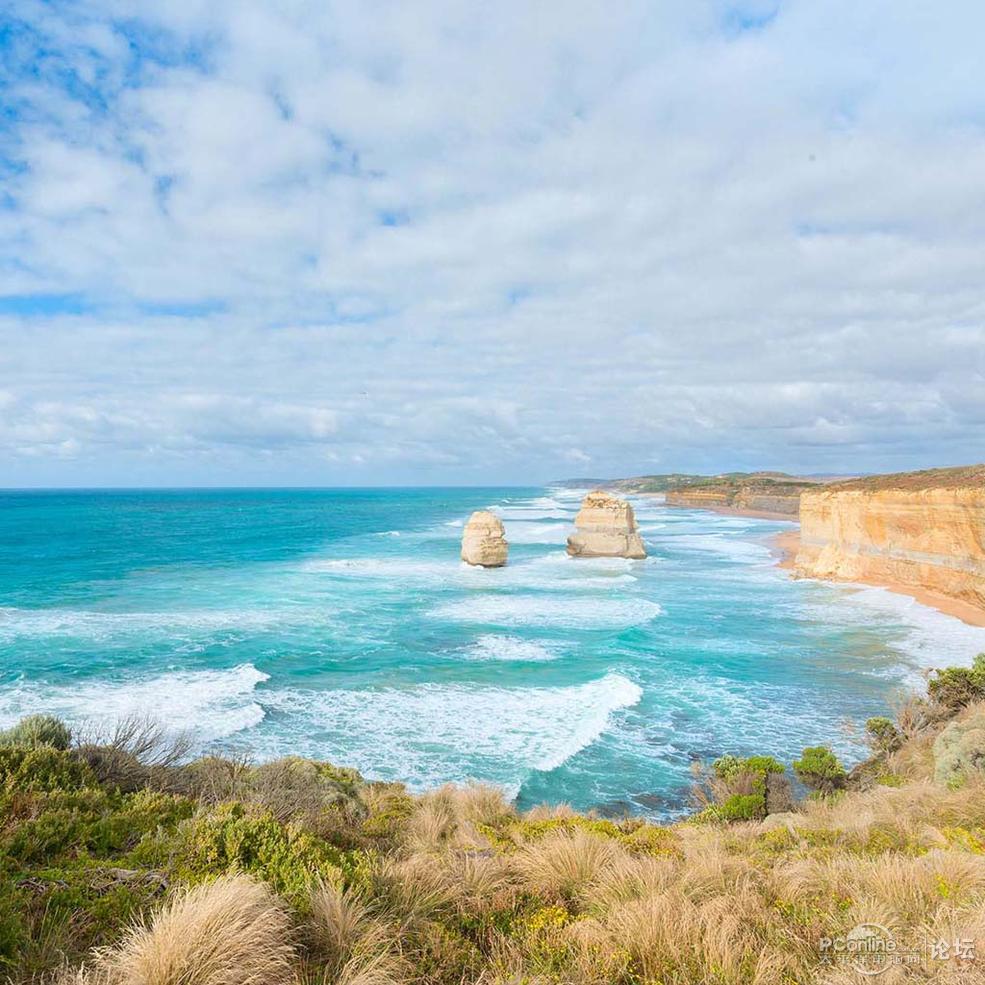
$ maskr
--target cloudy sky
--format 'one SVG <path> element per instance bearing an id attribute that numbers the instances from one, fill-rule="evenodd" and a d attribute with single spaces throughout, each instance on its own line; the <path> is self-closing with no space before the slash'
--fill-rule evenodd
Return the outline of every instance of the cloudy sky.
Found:
<path id="1" fill-rule="evenodd" d="M 494 4 L 457 0 L 9 0 L 0 36 L 0 485 L 531 483 L 563 476 L 766 467 L 813 471 L 884 470 L 985 460 L 985 3 L 957 0 L 943 7 L 920 0 L 502 0 Z"/>

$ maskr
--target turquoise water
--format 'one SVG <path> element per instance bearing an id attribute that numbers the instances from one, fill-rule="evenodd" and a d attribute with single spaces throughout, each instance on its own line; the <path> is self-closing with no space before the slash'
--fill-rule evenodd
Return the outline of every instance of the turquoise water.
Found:
<path id="1" fill-rule="evenodd" d="M 76 721 L 105 721 L 136 710 L 193 733 L 202 748 L 235 748 L 263 758 L 295 752 L 356 766 L 369 777 L 404 780 L 417 789 L 474 778 L 500 783 L 524 805 L 544 800 L 666 817 L 687 807 L 690 763 L 729 751 L 771 753 L 788 760 L 807 743 L 831 742 L 850 760 L 862 755 L 859 724 L 887 707 L 929 665 L 966 661 L 985 646 L 985 634 L 888 592 L 791 580 L 774 566 L 766 541 L 786 524 L 666 508 L 656 500 L 634 500 L 650 556 L 646 561 L 568 559 L 562 548 L 581 494 L 565 489 L 373 489 L 0 493 L 0 725 L 42 708 Z M 510 566 L 498 571 L 470 569 L 457 559 L 462 523 L 471 510 L 490 506 L 504 518 L 511 547 Z"/>

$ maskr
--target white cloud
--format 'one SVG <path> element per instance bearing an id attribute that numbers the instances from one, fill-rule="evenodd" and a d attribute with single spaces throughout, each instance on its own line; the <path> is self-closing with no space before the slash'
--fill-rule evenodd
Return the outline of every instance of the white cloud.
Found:
<path id="1" fill-rule="evenodd" d="M 594 472 L 775 465 L 799 469 L 891 468 L 979 459 L 985 375 L 985 303 L 979 290 L 985 219 L 980 5 L 963 2 L 946 17 L 916 0 L 662 3 L 470 4 L 191 2 L 161 4 L 90 1 L 61 9 L 27 2 L 13 52 L 25 67 L 6 81 L 16 115 L 9 135 L 8 207 L 0 210 L 0 293 L 73 295 L 83 311 L 1 321 L 0 481 L 199 481 L 213 474 L 245 481 L 527 481 L 559 475 L 590 461 Z"/>

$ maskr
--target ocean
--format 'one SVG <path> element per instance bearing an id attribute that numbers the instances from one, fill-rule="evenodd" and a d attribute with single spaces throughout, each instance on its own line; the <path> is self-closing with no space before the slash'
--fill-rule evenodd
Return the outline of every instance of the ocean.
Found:
<path id="1" fill-rule="evenodd" d="M 888 712 L 931 666 L 968 662 L 985 647 L 985 633 L 885 590 L 794 580 L 776 567 L 767 540 L 789 524 L 672 508 L 640 496 L 633 500 L 650 556 L 645 561 L 569 559 L 563 547 L 582 493 L 565 488 L 0 492 L 0 726 L 41 710 L 96 729 L 130 712 L 148 715 L 193 737 L 197 748 L 267 759 L 292 753 L 357 767 L 367 778 L 404 781 L 415 790 L 474 779 L 500 784 L 524 807 L 548 800 L 603 812 L 669 818 L 688 810 L 692 763 L 726 753 L 770 753 L 789 762 L 807 744 L 828 743 L 850 763 L 864 756 L 864 719 Z M 462 527 L 471 510 L 489 507 L 504 519 L 511 548 L 508 568 L 472 570 L 457 557 Z"/>

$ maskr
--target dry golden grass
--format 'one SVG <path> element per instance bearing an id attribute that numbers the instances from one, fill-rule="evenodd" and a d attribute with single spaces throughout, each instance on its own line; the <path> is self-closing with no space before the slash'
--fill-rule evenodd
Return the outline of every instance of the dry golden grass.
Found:
<path id="1" fill-rule="evenodd" d="M 322 967 L 322 981 L 327 985 L 394 985 L 404 980 L 405 965 L 395 951 L 398 935 L 393 927 L 374 917 L 368 905 L 352 891 L 321 882 L 311 896 L 311 927 L 316 956 Z"/>
<path id="2" fill-rule="evenodd" d="M 285 908 L 268 887 L 246 876 L 231 876 L 185 890 L 164 906 L 148 925 L 132 926 L 117 947 L 98 952 L 91 980 L 123 985 L 287 985 L 294 980 L 292 926 Z"/>
<path id="3" fill-rule="evenodd" d="M 600 877 L 624 852 L 609 839 L 581 830 L 571 833 L 559 832 L 522 847 L 512 859 L 512 866 L 525 888 L 549 898 L 564 900 L 573 900 Z"/>

